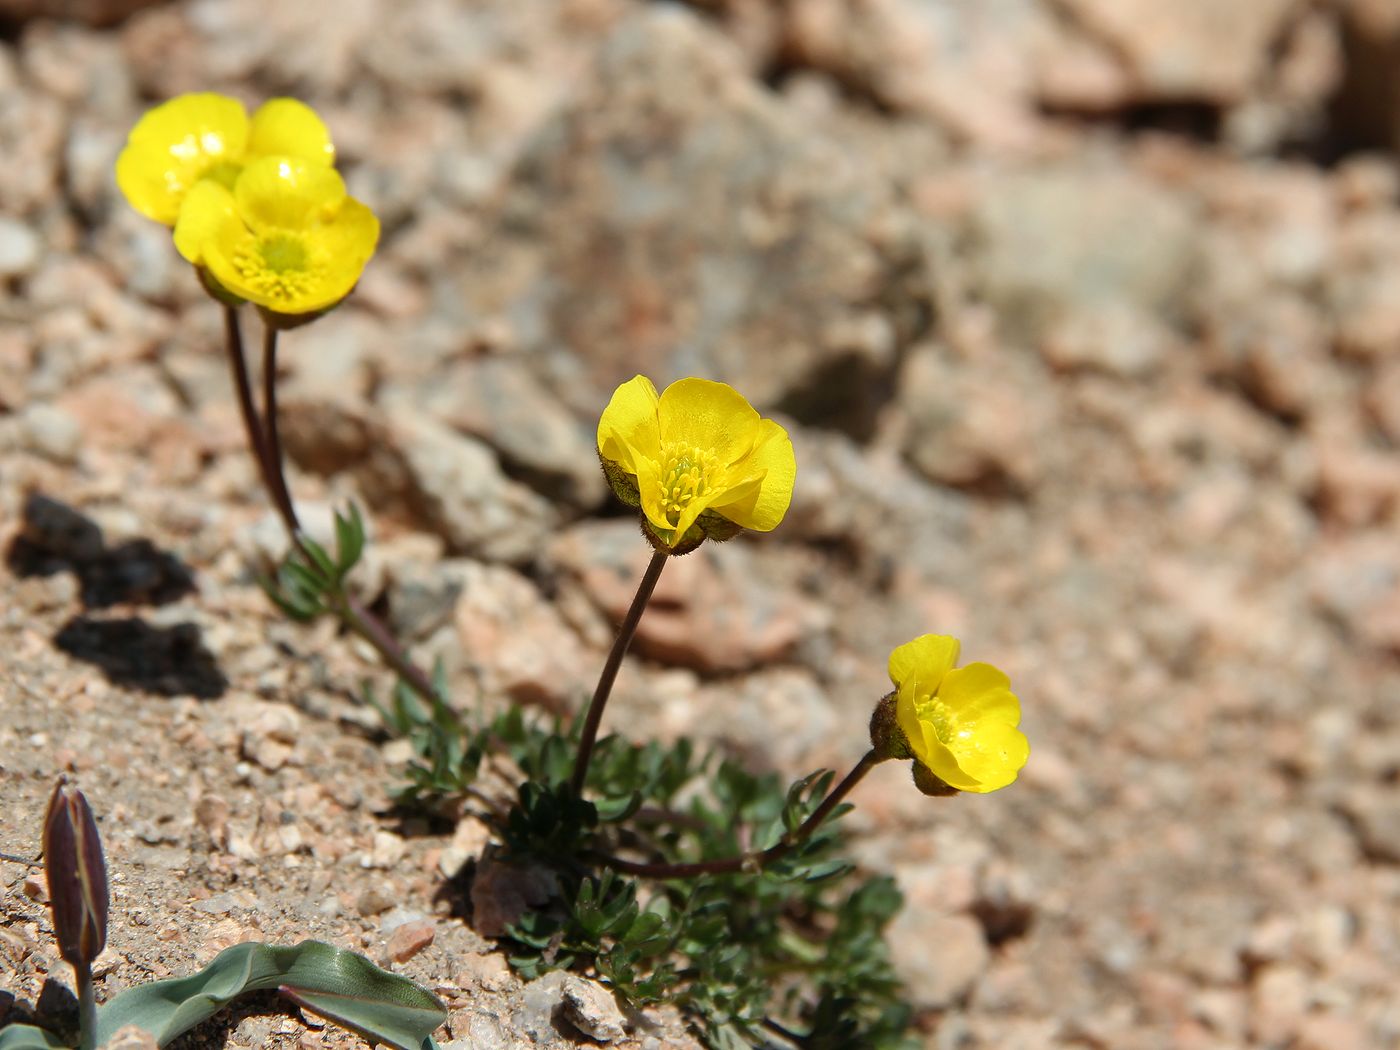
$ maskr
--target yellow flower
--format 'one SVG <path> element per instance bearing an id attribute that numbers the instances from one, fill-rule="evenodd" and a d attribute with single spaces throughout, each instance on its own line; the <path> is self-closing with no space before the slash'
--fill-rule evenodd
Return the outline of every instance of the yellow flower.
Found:
<path id="1" fill-rule="evenodd" d="M 171 227 L 176 223 L 184 197 L 200 180 L 213 179 L 231 188 L 244 163 L 261 156 L 292 156 L 327 167 L 334 165 L 335 153 L 327 127 L 310 107 L 289 97 L 270 100 L 259 108 L 250 121 L 241 101 L 215 93 L 193 93 L 179 96 L 149 110 L 135 125 L 115 166 L 118 187 L 137 212 Z"/>
<path id="2" fill-rule="evenodd" d="M 896 719 L 916 761 L 949 786 L 960 791 L 986 793 L 1012 784 L 1029 757 L 1029 743 L 1019 729 L 1020 705 L 1004 672 L 982 662 L 955 668 L 960 644 L 953 637 L 927 634 L 895 649 L 889 659 L 889 674 L 896 687 Z"/>
<path id="3" fill-rule="evenodd" d="M 791 500 L 796 470 L 794 453 L 786 431 L 773 420 L 763 418 L 737 391 L 725 384 L 697 378 L 682 379 L 669 386 L 659 397 L 651 380 L 639 375 L 617 388 L 598 425 L 598 449 L 613 487 L 624 501 L 641 509 L 648 529 L 661 547 L 680 554 L 707 538 L 727 539 L 742 528 L 768 532 L 782 520 Z"/>
<path id="4" fill-rule="evenodd" d="M 342 178 L 330 167 L 296 158 L 268 157 L 250 161 L 235 181 L 232 192 L 217 180 L 203 180 L 189 190 L 173 234 L 178 251 L 190 262 L 205 269 L 224 290 L 277 314 L 297 316 L 317 313 L 335 305 L 351 291 L 376 247 L 380 224 L 367 206 L 348 196 Z"/>

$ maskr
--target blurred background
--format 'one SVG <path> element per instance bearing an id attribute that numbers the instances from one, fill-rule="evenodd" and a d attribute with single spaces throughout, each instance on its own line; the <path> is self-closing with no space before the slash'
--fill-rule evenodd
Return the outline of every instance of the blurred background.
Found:
<path id="1" fill-rule="evenodd" d="M 670 568 L 608 717 L 632 735 L 692 733 L 718 739 L 785 775 L 855 759 L 890 648 L 926 630 L 960 635 L 965 658 L 1004 666 L 1022 700 L 1033 755 L 1020 783 L 991 797 L 924 799 L 891 764 L 869 778 L 850 821 L 862 861 L 895 874 L 909 901 L 892 939 L 930 1048 L 1370 1050 L 1400 1046 L 1400 4 L 1392 0 L 413 0 L 192 0 L 0 0 L 0 520 L 13 532 L 27 490 L 79 505 L 113 536 L 151 535 L 197 571 L 202 595 L 180 606 L 228 683 L 199 719 L 251 694 L 276 701 L 290 681 L 328 694 L 359 665 L 356 652 L 273 625 L 247 566 L 276 533 L 241 441 L 220 348 L 220 317 L 159 228 L 124 205 L 110 171 L 128 130 L 145 108 L 185 90 L 306 99 L 330 124 L 351 190 L 382 217 L 382 247 L 347 305 L 284 340 L 285 406 L 293 485 L 313 517 L 346 496 L 369 506 L 378 540 L 367 584 L 402 635 L 483 691 L 567 711 L 587 689 L 647 554 L 597 471 L 592 427 L 613 386 L 640 371 L 662 384 L 692 373 L 728 382 L 792 428 L 799 486 L 789 518 L 773 535 L 705 549 Z M 28 673 L 82 685 L 102 661 L 49 648 L 64 597 L 13 578 L 9 632 Z M 150 687 L 118 681 L 97 703 L 113 717 L 160 717 Z M 206 783 L 256 814 L 216 737 Z M 299 652 L 325 645 L 323 673 L 277 670 L 267 634 Z M 10 739 L 79 732 L 28 706 Z M 10 801 L 42 806 L 42 789 L 11 782 Z M 262 893 L 304 892 L 266 869 Z M 62 761 L 38 747 L 33 775 Z"/>

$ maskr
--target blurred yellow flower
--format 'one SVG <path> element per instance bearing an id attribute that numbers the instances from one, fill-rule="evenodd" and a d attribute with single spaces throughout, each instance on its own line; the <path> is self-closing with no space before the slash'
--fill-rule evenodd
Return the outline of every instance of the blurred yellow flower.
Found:
<path id="1" fill-rule="evenodd" d="M 187 195 L 174 231 L 175 245 L 183 257 L 204 270 L 226 291 L 276 314 L 294 316 L 314 314 L 332 307 L 352 291 L 377 244 L 379 224 L 371 209 L 348 195 L 343 180 L 331 167 L 299 158 L 266 157 L 248 162 L 230 190 L 220 181 L 206 179 L 196 184 Z"/>
<path id="2" fill-rule="evenodd" d="M 915 760 L 950 787 L 962 791 L 986 793 L 1013 783 L 1029 756 L 1028 740 L 1018 729 L 1021 708 L 1005 673 L 982 662 L 956 669 L 960 643 L 953 637 L 927 634 L 895 649 L 889 659 L 889 674 L 896 688 L 896 718 Z"/>
<path id="3" fill-rule="evenodd" d="M 231 189 L 243 165 L 260 156 L 289 156 L 327 167 L 334 165 L 335 153 L 328 129 L 313 109 L 294 99 L 280 98 L 268 101 L 257 110 L 250 121 L 242 102 L 223 95 L 205 92 L 181 95 L 151 109 L 134 126 L 116 164 L 116 182 L 131 205 L 141 214 L 171 227 L 176 223 L 184 197 L 201 180 L 212 179 Z"/>
<path id="4" fill-rule="evenodd" d="M 782 520 L 792 497 L 796 468 L 791 442 L 782 426 L 761 416 L 737 391 L 725 384 L 697 378 L 680 379 L 659 395 L 650 380 L 640 375 L 619 386 L 602 415 L 597 430 L 598 449 L 613 488 L 624 501 L 641 509 L 648 529 L 662 548 L 682 554 L 706 538 L 727 539 L 742 529 L 770 531 Z"/>

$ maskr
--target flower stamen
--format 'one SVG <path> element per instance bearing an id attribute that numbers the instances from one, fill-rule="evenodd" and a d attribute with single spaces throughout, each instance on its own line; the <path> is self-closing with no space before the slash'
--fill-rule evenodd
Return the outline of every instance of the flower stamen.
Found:
<path id="1" fill-rule="evenodd" d="M 247 286 L 273 301 L 290 302 L 305 294 L 314 286 L 320 275 L 320 269 L 312 258 L 304 237 L 295 231 L 282 230 L 266 234 L 241 246 L 233 253 L 232 264 Z"/>
<path id="2" fill-rule="evenodd" d="M 711 451 L 672 442 L 663 449 L 662 458 L 660 505 L 663 513 L 673 526 L 678 524 L 681 515 L 691 503 L 724 484 L 723 471 L 715 454 Z"/>

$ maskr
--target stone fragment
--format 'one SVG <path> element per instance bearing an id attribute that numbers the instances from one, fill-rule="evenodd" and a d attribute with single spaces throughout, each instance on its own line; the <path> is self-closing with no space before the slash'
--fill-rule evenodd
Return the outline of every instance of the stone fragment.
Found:
<path id="1" fill-rule="evenodd" d="M 387 950 L 388 957 L 396 963 L 406 962 L 432 944 L 435 937 L 436 923 L 431 919 L 423 919 L 402 924 L 393 931 L 388 941 Z"/>
<path id="2" fill-rule="evenodd" d="M 220 848 L 227 848 L 229 830 L 228 823 L 231 813 L 231 808 L 227 800 L 218 795 L 207 793 L 199 798 L 194 807 L 194 814 L 196 821 L 209 835 L 212 841 Z"/>
<path id="3" fill-rule="evenodd" d="M 936 348 L 925 346 L 915 350 L 906 364 L 897 400 L 908 416 L 909 423 L 904 449 L 910 463 L 930 480 L 955 487 L 984 491 L 1023 490 L 1033 487 L 1041 454 L 1037 439 L 1045 416 L 1044 405 L 1026 396 L 1025 385 L 1014 366 L 993 375 L 939 353 Z"/>
<path id="4" fill-rule="evenodd" d="M 1224 106 L 1243 102 L 1260 80 L 1270 60 L 1271 49 L 1276 45 L 1296 7 L 1294 0 L 1239 0 L 1225 5 L 1209 0 L 1178 0 L 1166 5 L 1153 0 L 1065 0 L 1063 7 L 1091 33 L 1109 42 L 1125 61 L 1138 86 L 1138 101 L 1198 101 Z"/>
<path id="5" fill-rule="evenodd" d="M 21 415 L 20 420 L 26 446 L 32 451 L 60 463 L 72 463 L 76 461 L 82 443 L 83 433 L 81 425 L 70 413 L 45 402 L 35 402 L 27 407 Z"/>
<path id="6" fill-rule="evenodd" d="M 1364 855 L 1377 863 L 1400 864 L 1400 793 L 1371 785 L 1355 788 L 1343 802 L 1343 811 L 1349 819 L 1354 833 Z"/>
<path id="7" fill-rule="evenodd" d="M 487 695 L 508 697 L 518 702 L 540 704 L 555 710 L 572 710 L 587 694 L 594 669 L 575 633 L 529 580 L 507 567 L 468 562 L 461 564 L 462 589 L 456 606 L 455 621 L 463 655 Z"/>
<path id="8" fill-rule="evenodd" d="M 663 573 L 634 641 L 635 650 L 655 659 L 704 671 L 734 671 L 770 663 L 790 653 L 803 638 L 821 632 L 829 618 L 794 594 L 763 581 L 764 559 L 740 541 L 727 544 L 707 543 L 693 553 L 671 560 Z M 570 529 L 550 546 L 550 558 L 569 571 L 613 624 L 621 622 L 652 552 L 631 521 L 585 523 Z"/>
<path id="9" fill-rule="evenodd" d="M 1312 983 L 1303 971 L 1295 967 L 1284 965 L 1272 965 L 1264 968 L 1256 975 L 1250 990 L 1250 1033 L 1257 1044 L 1269 1046 L 1285 1046 L 1295 1039 L 1311 1002 L 1309 990 Z"/>
<path id="10" fill-rule="evenodd" d="M 490 448 L 427 417 L 402 410 L 390 418 L 357 407 L 326 401 L 287 403 L 284 437 L 289 454 L 307 468 L 326 475 L 350 470 L 371 506 L 398 512 L 442 538 L 453 552 L 472 554 L 490 561 L 526 562 L 537 553 L 556 516 L 548 503 L 524 486 L 505 477 Z"/>
<path id="11" fill-rule="evenodd" d="M 918 298 L 926 293 L 924 264 L 908 214 L 863 160 L 803 121 L 775 95 L 753 81 L 732 44 L 679 5 L 643 5 L 620 21 L 598 52 L 596 64 L 545 131 L 532 139 L 489 236 L 495 247 L 487 272 L 462 278 L 472 302 L 482 313 L 509 309 L 526 353 L 550 356 L 555 345 L 571 346 L 576 358 L 555 364 L 559 390 L 580 386 L 580 403 L 595 406 L 611 387 L 639 372 L 653 376 L 704 375 L 730 382 L 761 408 L 781 407 L 795 417 L 868 432 L 902 341 L 923 321 Z"/>
<path id="12" fill-rule="evenodd" d="M 561 1000 L 564 1016 L 585 1035 L 601 1043 L 609 1043 L 626 1038 L 625 1018 L 613 995 L 596 982 L 571 974 L 564 981 L 561 990 Z"/>
<path id="13" fill-rule="evenodd" d="M 124 1026 L 114 1033 L 112 1037 L 102 1045 L 101 1050 L 158 1050 L 159 1045 L 154 1036 L 134 1024 Z"/>
<path id="14" fill-rule="evenodd" d="M 993 177 L 978 196 L 971 219 L 973 276 L 1008 335 L 1033 344 L 1051 324 L 1080 313 L 1100 311 L 1135 311 L 1167 324 L 1177 320 L 1197 262 L 1197 218 L 1190 204 L 1139 174 L 1094 164 L 1048 166 Z"/>
<path id="15" fill-rule="evenodd" d="M 981 925 L 969 916 L 942 914 L 924 909 L 902 913 L 898 934 L 889 940 L 893 961 L 915 1006 L 922 1009 L 943 1010 L 958 1004 L 971 993 L 990 962 L 990 954 Z"/>
<path id="16" fill-rule="evenodd" d="M 41 256 L 41 243 L 39 237 L 31 227 L 15 219 L 0 215 L 0 279 L 26 276 L 36 268 Z"/>
<path id="17" fill-rule="evenodd" d="M 1035 141 L 1036 129 L 1029 109 L 1037 87 L 1037 59 L 1042 58 L 1051 26 L 1042 7 L 1031 0 L 1011 0 L 999 4 L 930 3 L 919 0 L 812 0 L 784 6 L 785 44 L 790 57 L 829 74 L 895 110 L 934 119 L 952 135 L 994 150 L 1022 151 Z"/>
<path id="18" fill-rule="evenodd" d="M 544 494 L 587 509 L 600 504 L 608 490 L 598 463 L 593 430 L 582 423 L 516 358 L 488 357 L 468 360 L 452 359 L 411 385 L 392 387 L 386 392 L 386 404 L 401 398 L 416 411 L 427 411 L 453 427 L 492 446 L 511 473 Z"/>

